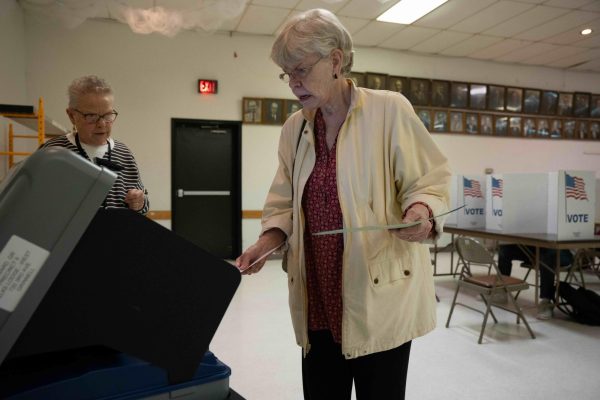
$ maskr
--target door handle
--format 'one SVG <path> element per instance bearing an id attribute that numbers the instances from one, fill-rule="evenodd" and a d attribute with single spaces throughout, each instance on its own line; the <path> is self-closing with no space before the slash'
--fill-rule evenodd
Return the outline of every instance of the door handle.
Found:
<path id="1" fill-rule="evenodd" d="M 232 192 L 228 191 L 189 191 L 181 189 L 177 189 L 177 197 L 192 196 L 230 196 Z"/>

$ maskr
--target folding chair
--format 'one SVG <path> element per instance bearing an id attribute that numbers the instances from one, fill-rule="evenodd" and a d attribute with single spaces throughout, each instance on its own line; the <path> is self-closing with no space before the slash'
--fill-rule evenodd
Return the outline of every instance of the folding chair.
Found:
<path id="1" fill-rule="evenodd" d="M 462 267 L 446 325 L 448 329 L 455 305 L 461 305 L 484 315 L 478 342 L 481 345 L 489 314 L 497 324 L 497 320 L 492 310 L 492 306 L 506 310 L 517 315 L 517 325 L 522 319 L 533 340 L 535 336 L 528 323 L 512 292 L 528 289 L 529 285 L 523 280 L 507 276 L 501 275 L 493 256 L 484 246 L 472 238 L 458 237 L 454 242 L 461 261 Z M 476 291 L 481 297 L 486 307 L 485 312 L 464 303 L 457 302 L 457 297 L 461 287 Z M 493 303 L 491 299 L 494 294 L 504 292 L 512 304 L 512 308 L 499 304 Z M 490 266 L 492 273 L 484 275 L 475 274 L 471 273 L 471 265 Z"/>
<path id="2" fill-rule="evenodd" d="M 588 270 L 596 274 L 600 279 L 600 249 L 578 249 L 575 255 L 575 259 L 574 263 L 576 263 L 578 268 L 579 273 L 582 281 L 582 285 L 585 289 L 585 285 L 583 281 L 583 270 Z"/>

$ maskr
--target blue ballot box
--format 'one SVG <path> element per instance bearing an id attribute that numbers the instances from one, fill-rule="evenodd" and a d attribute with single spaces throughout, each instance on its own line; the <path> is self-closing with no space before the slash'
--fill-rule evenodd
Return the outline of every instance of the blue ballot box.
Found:
<path id="1" fill-rule="evenodd" d="M 7 395 L 6 400 L 44 400 L 48 399 L 107 400 L 122 400 L 145 399 L 151 400 L 168 399 L 188 400 L 205 399 L 225 400 L 242 398 L 230 392 L 229 385 L 230 368 L 218 360 L 211 352 L 207 352 L 191 380 L 178 384 L 170 385 L 165 370 L 137 358 L 121 353 L 106 352 L 99 349 L 88 349 L 77 354 L 63 355 L 62 365 L 53 365 L 50 371 L 48 366 L 38 365 L 30 371 L 26 382 L 14 382 L 12 392 Z M 47 378 L 49 374 L 53 375 L 51 381 Z"/>
<path id="2" fill-rule="evenodd" d="M 98 209 L 117 175 L 65 149 L 53 148 L 38 151 L 17 166 L 0 186 L 0 398 L 31 399 L 188 399 L 224 400 L 242 398 L 227 387 L 230 369 L 207 352 L 209 344 L 241 280 L 240 272 L 236 268 L 145 217 L 128 209 Z"/>

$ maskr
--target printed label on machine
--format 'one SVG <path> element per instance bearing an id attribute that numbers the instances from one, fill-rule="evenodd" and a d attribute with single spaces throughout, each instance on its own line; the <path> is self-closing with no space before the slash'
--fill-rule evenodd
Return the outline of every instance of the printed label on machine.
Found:
<path id="1" fill-rule="evenodd" d="M 9 240 L 4 248 L 0 252 L 0 308 L 12 313 L 26 292 L 49 255 L 48 251 L 20 237 L 13 235 Z"/>

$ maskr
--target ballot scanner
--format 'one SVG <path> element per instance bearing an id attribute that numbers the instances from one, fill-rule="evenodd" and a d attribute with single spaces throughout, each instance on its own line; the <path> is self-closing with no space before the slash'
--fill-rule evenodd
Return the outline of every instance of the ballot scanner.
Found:
<path id="1" fill-rule="evenodd" d="M 240 272 L 228 263 L 215 257 L 140 214 L 127 209 L 105 209 L 99 208 L 116 178 L 112 171 L 97 166 L 66 149 L 54 147 L 38 151 L 14 167 L 0 185 L 0 398 L 18 400 L 49 399 L 197 399 L 218 400 L 243 398 L 229 388 L 230 369 L 208 350 L 209 344 L 240 282 Z"/>

